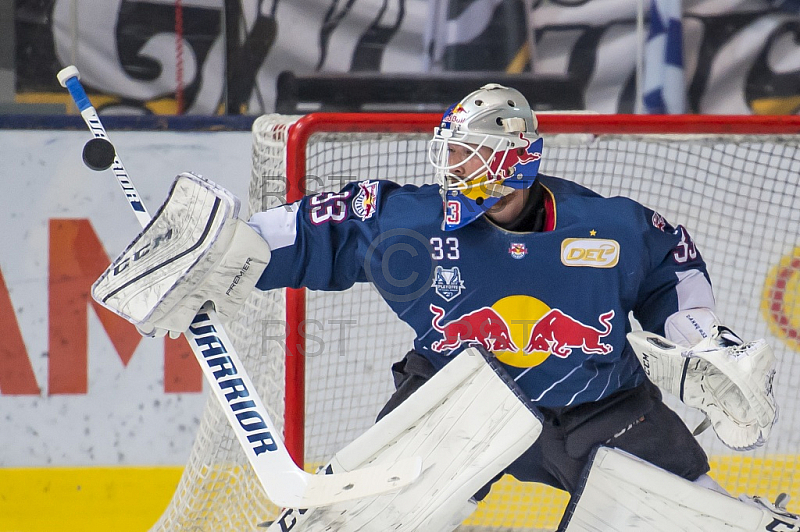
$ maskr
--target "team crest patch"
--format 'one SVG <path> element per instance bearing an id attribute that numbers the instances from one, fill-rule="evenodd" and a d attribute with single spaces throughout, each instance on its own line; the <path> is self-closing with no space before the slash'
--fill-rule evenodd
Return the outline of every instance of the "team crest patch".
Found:
<path id="1" fill-rule="evenodd" d="M 377 207 L 378 181 L 364 181 L 358 183 L 359 191 L 352 201 L 352 211 L 363 221 L 369 219 L 375 214 Z"/>
<path id="2" fill-rule="evenodd" d="M 437 266 L 435 272 L 433 282 L 431 286 L 435 288 L 436 293 L 446 301 L 450 301 L 459 296 L 464 288 L 464 282 L 461 278 L 459 267 L 445 268 Z"/>
<path id="3" fill-rule="evenodd" d="M 654 212 L 652 218 L 652 223 L 654 227 L 664 232 L 666 224 L 666 221 L 663 216 L 656 212 Z"/>
<path id="4" fill-rule="evenodd" d="M 522 259 L 527 255 L 528 251 L 525 243 L 511 243 L 508 251 L 514 259 Z"/>

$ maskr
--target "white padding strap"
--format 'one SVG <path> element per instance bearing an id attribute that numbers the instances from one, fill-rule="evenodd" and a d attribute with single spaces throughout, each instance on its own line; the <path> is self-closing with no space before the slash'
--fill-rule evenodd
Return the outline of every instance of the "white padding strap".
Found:
<path id="1" fill-rule="evenodd" d="M 396 492 L 352 502 L 317 508 L 307 511 L 287 510 L 268 529 L 272 532 L 320 532 L 334 530 L 341 532 L 398 532 L 451 530 L 476 507 L 469 498 L 533 444 L 540 434 L 542 426 L 538 413 L 491 356 L 476 349 L 466 349 L 407 399 L 334 457 L 327 469 L 334 472 L 348 471 L 374 463 L 393 462 L 405 456 L 422 456 L 424 472 L 416 482 Z"/>
<path id="2" fill-rule="evenodd" d="M 749 504 L 679 477 L 620 450 L 602 447 L 597 450 L 582 486 L 572 497 L 558 532 L 621 532 L 625 531 L 682 532 L 715 531 L 739 532 L 798 531 L 796 516 L 771 509 L 765 505 Z"/>
<path id="3" fill-rule="evenodd" d="M 669 316 L 666 320 L 664 325 L 666 338 L 679 345 L 687 347 L 693 346 L 712 335 L 712 329 L 714 325 L 720 325 L 718 318 L 712 310 L 707 308 L 695 308 L 686 310 L 679 311 Z"/>
<path id="4" fill-rule="evenodd" d="M 213 301 L 220 318 L 225 321 L 231 319 L 252 289 L 269 261 L 270 251 L 265 241 L 252 229 L 238 218 L 239 200 L 227 190 L 197 175 L 185 172 L 175 179 L 167 199 L 151 222 L 92 286 L 92 296 L 101 304 L 135 324 L 145 333 L 156 329 L 182 332 L 186 330 L 200 307 L 207 301 Z"/>

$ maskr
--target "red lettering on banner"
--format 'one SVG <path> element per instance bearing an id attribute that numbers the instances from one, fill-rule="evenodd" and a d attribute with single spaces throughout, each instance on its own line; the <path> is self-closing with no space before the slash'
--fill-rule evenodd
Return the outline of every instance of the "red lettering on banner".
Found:
<path id="1" fill-rule="evenodd" d="M 0 273 L 0 323 L 0 336 L 3 340 L 0 346 L 0 392 L 4 395 L 39 395 L 40 391 L 24 343 L 10 296 L 1 271 Z"/>
<path id="2" fill-rule="evenodd" d="M 50 223 L 49 288 L 49 367 L 48 388 L 50 394 L 80 394 L 88 392 L 88 305 L 91 304 L 123 364 L 127 365 L 142 337 L 130 323 L 97 304 L 91 297 L 90 290 L 92 284 L 110 264 L 110 260 L 89 221 L 85 219 L 51 219 Z M 195 392 L 202 390 L 202 374 L 185 339 L 165 342 L 165 392 Z"/>
<path id="3" fill-rule="evenodd" d="M 178 339 L 171 339 L 167 336 L 164 343 L 165 362 L 164 369 L 164 392 L 169 393 L 201 392 L 203 379 L 202 370 L 183 335 Z"/>

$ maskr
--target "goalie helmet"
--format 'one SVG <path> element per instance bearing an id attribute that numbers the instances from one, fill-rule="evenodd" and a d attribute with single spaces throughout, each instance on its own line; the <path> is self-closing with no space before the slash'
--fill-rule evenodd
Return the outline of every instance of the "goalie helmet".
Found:
<path id="1" fill-rule="evenodd" d="M 436 178 L 441 187 L 444 209 L 443 230 L 452 230 L 467 225 L 493 206 L 502 198 L 515 190 L 531 187 L 538 172 L 541 157 L 542 141 L 537 132 L 538 123 L 526 99 L 519 91 L 497 84 L 488 84 L 470 94 L 445 112 L 429 146 L 429 159 L 436 171 Z M 465 168 L 473 170 L 467 174 Z"/>

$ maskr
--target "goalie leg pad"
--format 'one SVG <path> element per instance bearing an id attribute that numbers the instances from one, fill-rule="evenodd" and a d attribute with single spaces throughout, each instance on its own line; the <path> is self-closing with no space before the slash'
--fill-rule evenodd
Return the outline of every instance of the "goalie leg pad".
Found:
<path id="1" fill-rule="evenodd" d="M 230 320 L 254 286 L 269 261 L 270 251 L 265 241 L 243 221 L 238 220 L 239 200 L 228 191 L 197 175 L 185 172 L 175 179 L 167 199 L 149 224 L 92 286 L 92 297 L 102 305 L 135 324 L 145 333 L 158 329 L 179 332 L 185 331 L 201 306 L 207 301 L 212 300 L 221 319 Z"/>
<path id="2" fill-rule="evenodd" d="M 341 532 L 398 532 L 451 530 L 477 506 L 469 501 L 472 495 L 503 470 L 538 438 L 542 427 L 540 415 L 490 354 L 473 348 L 465 350 L 408 398 L 335 456 L 327 468 L 330 472 L 347 471 L 370 464 L 392 462 L 406 456 L 422 456 L 424 469 L 418 480 L 396 492 L 304 511 L 287 509 L 269 528 L 269 532 L 319 532 L 333 530 Z"/>
<path id="3" fill-rule="evenodd" d="M 657 532 L 701 532 L 722 530 L 733 532 L 799 531 L 796 516 L 778 511 L 773 511 L 766 505 L 749 504 L 676 476 L 620 450 L 600 447 L 592 458 L 582 488 L 573 495 L 558 532 L 617 532 L 646 530 Z"/>

